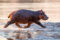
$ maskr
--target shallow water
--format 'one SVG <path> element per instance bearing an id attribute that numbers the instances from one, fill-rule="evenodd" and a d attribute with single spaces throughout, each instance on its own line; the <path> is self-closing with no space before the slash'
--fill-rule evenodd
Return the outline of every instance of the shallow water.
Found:
<path id="1" fill-rule="evenodd" d="M 0 28 L 0 36 L 4 37 L 5 38 L 11 38 L 15 40 L 19 40 L 17 39 L 22 40 L 60 40 L 60 25 L 59 27 L 60 23 L 53 23 L 50 22 L 46 23 L 41 23 L 47 27 L 45 29 L 40 27 L 41 26 L 35 25 L 37 24 L 32 24 L 30 28 L 23 29 L 19 29 L 16 27 L 14 26 L 16 25 L 11 25 L 7 28 L 5 29 L 2 27 L 6 24 L 3 23 L 0 23 L 0 26 L 3 28 Z M 18 37 L 19 37 L 19 38 L 18 39 Z"/>

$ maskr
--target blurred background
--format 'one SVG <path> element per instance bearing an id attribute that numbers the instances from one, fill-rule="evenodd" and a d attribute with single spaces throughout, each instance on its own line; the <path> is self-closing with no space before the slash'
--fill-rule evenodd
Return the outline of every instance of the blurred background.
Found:
<path id="1" fill-rule="evenodd" d="M 8 18 L 8 16 L 11 12 L 16 10 L 23 9 L 36 10 L 41 10 L 41 9 L 45 11 L 46 15 L 48 15 L 49 19 L 49 20 L 46 21 L 49 22 L 60 22 L 60 17 L 59 19 L 60 15 L 60 0 L 0 0 L 0 22 L 6 22 Z"/>

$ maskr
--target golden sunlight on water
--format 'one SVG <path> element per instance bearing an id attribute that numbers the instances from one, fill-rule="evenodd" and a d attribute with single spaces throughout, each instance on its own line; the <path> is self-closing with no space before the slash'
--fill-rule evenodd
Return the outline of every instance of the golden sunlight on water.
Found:
<path id="1" fill-rule="evenodd" d="M 8 38 L 11 38 L 16 40 L 18 40 L 18 39 L 20 40 L 21 39 L 21 40 L 25 40 L 26 39 L 27 40 L 30 39 L 30 40 L 45 40 L 46 39 L 46 40 L 49 40 L 50 39 L 50 40 L 58 40 L 59 39 L 60 40 L 60 18 L 59 17 L 60 17 L 60 3 L 57 3 L 58 1 L 57 2 L 50 2 L 54 0 L 50 0 L 50 1 L 45 0 L 43 3 L 42 0 L 41 0 L 41 3 L 13 3 L 13 0 L 12 3 L 0 3 L 0 37 L 1 39 L 0 40 L 7 40 Z M 28 28 L 22 31 L 18 30 L 17 26 L 14 25 L 14 24 L 11 25 L 7 28 L 5 30 L 4 26 L 9 19 L 8 19 L 8 16 L 12 12 L 16 10 L 19 10 L 19 9 L 29 9 L 29 10 L 34 10 L 35 11 L 35 10 L 41 10 L 41 9 L 45 11 L 46 15 L 50 18 L 47 21 L 43 21 L 41 20 L 43 25 L 46 26 L 46 29 L 41 28 L 39 25 L 36 25 L 36 24 L 32 24 L 30 28 Z M 25 39 L 22 38 L 23 36 Z M 23 26 L 25 26 L 23 25 Z M 21 38 L 19 39 L 19 38 Z M 5 0 L 6 1 L 6 0 Z M 11 39 L 10 40 L 11 40 Z"/>

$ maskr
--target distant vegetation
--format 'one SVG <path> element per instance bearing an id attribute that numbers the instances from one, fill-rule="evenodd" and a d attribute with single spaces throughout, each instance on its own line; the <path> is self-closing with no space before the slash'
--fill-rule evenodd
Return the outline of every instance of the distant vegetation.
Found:
<path id="1" fill-rule="evenodd" d="M 60 0 L 0 0 L 0 3 L 35 3 L 35 2 L 37 3 L 40 2 L 38 3 L 43 2 L 60 2 Z"/>

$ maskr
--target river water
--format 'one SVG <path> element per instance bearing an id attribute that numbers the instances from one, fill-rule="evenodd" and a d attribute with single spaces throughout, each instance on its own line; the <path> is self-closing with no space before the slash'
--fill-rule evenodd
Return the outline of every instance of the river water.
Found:
<path id="1" fill-rule="evenodd" d="M 29 27 L 31 28 L 22 29 L 24 28 L 19 29 L 13 24 L 11 25 L 7 28 L 6 29 L 2 27 L 6 24 L 3 23 L 0 23 L 0 28 L 1 26 L 0 31 L 0 36 L 4 37 L 5 38 L 11 38 L 15 40 L 19 40 L 17 39 L 22 40 L 60 40 L 60 23 L 55 23 L 50 22 L 46 23 L 41 23 L 47 27 L 45 29 L 40 27 L 41 26 L 35 25 L 37 24 L 33 24 Z M 20 25 L 25 26 L 23 24 Z M 18 39 L 18 37 L 19 37 L 19 38 Z"/>
<path id="2" fill-rule="evenodd" d="M 4 38 L 9 39 L 10 38 L 14 40 L 60 40 L 60 18 L 59 20 L 60 14 L 60 3 L 49 3 L 45 2 L 47 3 L 0 3 L 0 37 L 1 35 L 0 39 L 2 36 L 3 38 L 1 39 L 0 40 L 4 40 L 6 39 L 2 39 Z M 17 26 L 16 26 L 13 24 L 11 25 L 7 28 L 3 28 L 6 23 L 9 19 L 8 20 L 8 15 L 12 12 L 16 10 L 20 10 L 18 9 L 24 9 L 35 10 L 33 11 L 43 9 L 45 12 L 47 16 L 48 14 L 49 19 L 46 21 L 41 23 L 47 27 L 45 29 L 40 27 L 41 26 L 35 25 L 37 24 L 33 24 L 29 27 L 31 28 L 22 29 L 24 28 L 21 29 L 18 29 Z M 21 26 L 25 26 L 23 25 L 21 24 Z"/>

